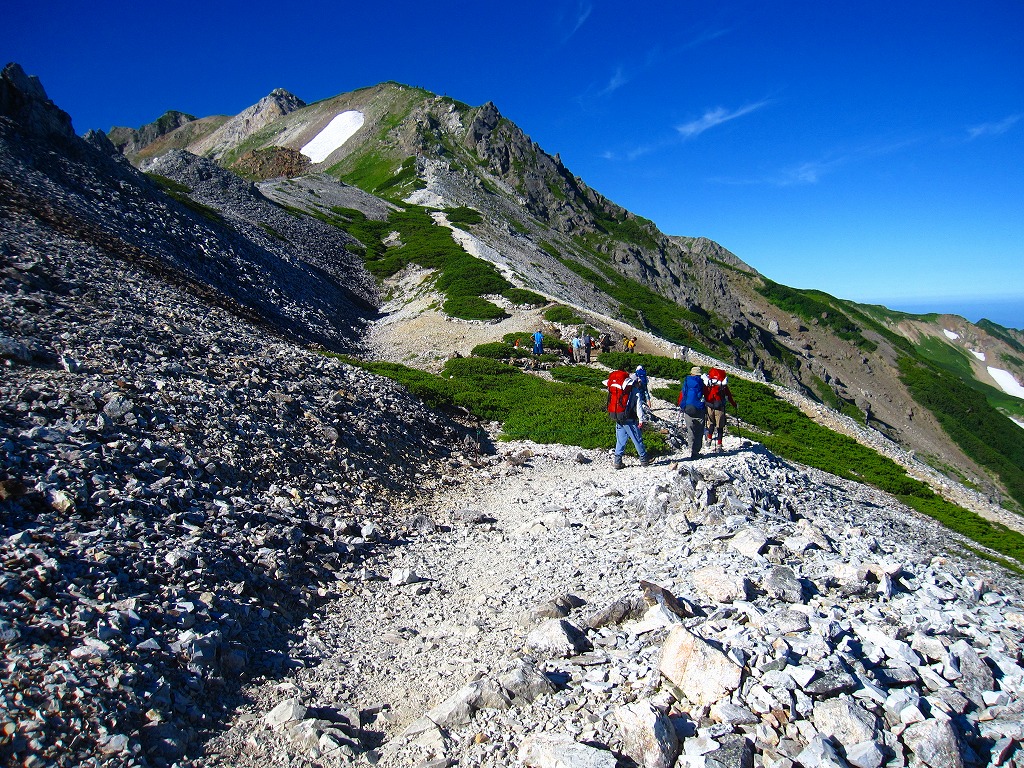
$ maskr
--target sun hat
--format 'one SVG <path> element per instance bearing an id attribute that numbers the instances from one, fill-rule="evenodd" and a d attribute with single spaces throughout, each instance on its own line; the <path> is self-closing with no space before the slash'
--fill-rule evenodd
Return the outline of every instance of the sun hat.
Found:
<path id="1" fill-rule="evenodd" d="M 693 366 L 690 370 L 690 374 L 693 375 L 699 375 L 701 371 L 699 367 L 697 366 Z"/>

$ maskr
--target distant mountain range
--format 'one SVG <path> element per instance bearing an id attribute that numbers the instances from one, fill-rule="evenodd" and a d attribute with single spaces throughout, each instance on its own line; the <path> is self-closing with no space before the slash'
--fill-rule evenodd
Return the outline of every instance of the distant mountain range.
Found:
<path id="1" fill-rule="evenodd" d="M 517 291 L 570 307 L 594 327 L 634 327 L 746 371 L 752 377 L 793 388 L 884 433 L 937 468 L 1019 509 L 1024 503 L 1024 466 L 1018 422 L 1024 424 L 1024 332 L 985 321 L 975 324 L 955 315 L 913 315 L 776 283 L 716 243 L 702 237 L 669 235 L 601 195 L 528 137 L 491 102 L 477 107 L 391 81 L 310 104 L 279 89 L 236 116 L 193 116 L 171 111 L 147 126 L 89 133 L 86 140 L 101 151 L 122 156 L 147 174 L 135 183 L 153 184 L 175 204 L 196 207 L 191 185 L 210 175 L 190 156 L 200 157 L 258 185 L 252 193 L 299 221 L 345 233 L 345 258 L 355 257 L 381 283 L 410 263 L 438 269 L 447 313 L 482 320 L 501 311 L 492 298 Z M 458 229 L 465 251 L 456 267 L 424 243 L 390 241 L 378 223 L 424 214 Z M 30 78 L 6 76 L 0 111 L 67 142 L 75 138 L 54 124 L 53 106 L 43 110 Z M 269 221 L 249 218 L 245 226 L 287 240 Z"/>

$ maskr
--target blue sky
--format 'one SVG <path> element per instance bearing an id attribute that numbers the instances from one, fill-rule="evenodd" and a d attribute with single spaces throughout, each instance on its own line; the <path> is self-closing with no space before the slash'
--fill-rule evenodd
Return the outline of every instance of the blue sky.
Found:
<path id="1" fill-rule="evenodd" d="M 523 0 L 515 4 L 306 2 L 293 7 L 254 0 L 250 2 L 151 4 L 20 3 L 6 10 L 0 40 L 3 58 L 40 77 L 51 99 L 71 114 L 77 131 L 147 123 L 171 108 L 203 116 L 237 113 L 279 86 L 310 102 L 387 80 L 407 83 L 475 105 L 489 101 L 596 190 L 672 234 L 710 237 L 775 281 L 902 309 L 950 311 L 1024 328 L 1024 1 L 984 2 L 666 2 L 624 3 L 571 0 Z"/>

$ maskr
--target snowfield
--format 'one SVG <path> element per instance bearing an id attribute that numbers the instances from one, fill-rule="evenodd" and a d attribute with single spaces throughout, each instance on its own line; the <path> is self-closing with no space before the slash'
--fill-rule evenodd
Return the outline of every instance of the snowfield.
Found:
<path id="1" fill-rule="evenodd" d="M 948 339 L 953 340 L 957 340 L 960 338 L 958 334 L 952 331 L 947 329 L 943 329 L 943 332 Z M 302 151 L 305 152 L 305 150 Z"/>
<path id="2" fill-rule="evenodd" d="M 986 356 L 984 352 L 974 350 L 970 350 L 973 355 L 980 361 L 986 361 Z"/>
<path id="3" fill-rule="evenodd" d="M 1024 388 L 1018 383 L 1013 374 L 1008 371 L 990 366 L 987 369 L 990 375 L 1005 392 L 1013 396 L 1024 399 Z"/>
<path id="4" fill-rule="evenodd" d="M 300 152 L 316 164 L 322 162 L 345 143 L 363 125 L 365 118 L 362 112 L 351 110 L 336 115 L 331 121 L 318 135 L 301 148 Z"/>

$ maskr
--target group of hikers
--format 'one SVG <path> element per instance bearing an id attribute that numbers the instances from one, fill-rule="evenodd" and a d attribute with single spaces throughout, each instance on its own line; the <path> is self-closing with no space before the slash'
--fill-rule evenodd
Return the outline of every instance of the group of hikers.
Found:
<path id="1" fill-rule="evenodd" d="M 693 366 L 681 385 L 677 405 L 681 408 L 691 460 L 698 457 L 705 442 L 716 452 L 723 451 L 723 438 L 727 423 L 726 412 L 727 404 L 737 408 L 737 404 L 729 388 L 726 373 L 720 369 L 712 367 L 703 375 L 699 366 Z M 607 410 L 615 422 L 616 443 L 613 453 L 613 469 L 624 468 L 623 456 L 628 443 L 633 442 L 642 467 L 651 464 L 642 436 L 643 424 L 651 418 L 650 396 L 646 371 L 640 364 L 632 374 L 622 370 L 613 371 L 604 383 L 609 393 Z"/>
<path id="2" fill-rule="evenodd" d="M 614 344 L 611 334 L 606 332 L 602 333 L 595 339 L 588 330 L 582 329 L 578 335 L 573 336 L 570 345 L 572 363 L 590 363 L 592 352 L 599 349 L 603 354 L 611 351 Z M 534 355 L 542 355 L 544 348 L 544 333 L 538 328 L 532 336 L 532 351 Z M 622 337 L 622 349 L 629 353 L 635 352 L 637 337 Z M 519 346 L 518 338 L 514 343 L 515 348 Z"/>

